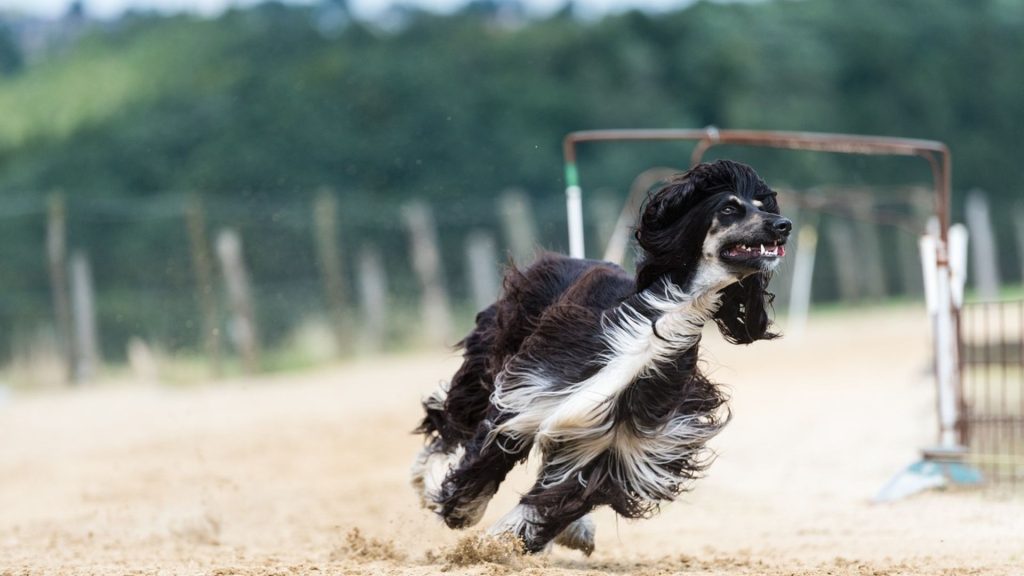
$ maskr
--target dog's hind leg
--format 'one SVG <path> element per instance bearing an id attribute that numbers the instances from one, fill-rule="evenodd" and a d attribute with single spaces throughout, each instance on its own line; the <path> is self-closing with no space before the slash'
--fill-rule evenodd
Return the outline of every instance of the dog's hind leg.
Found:
<path id="1" fill-rule="evenodd" d="M 575 477 L 571 477 L 554 486 L 546 486 L 539 481 L 521 500 L 519 504 L 488 530 L 491 534 L 510 533 L 521 539 L 527 552 L 534 553 L 544 550 L 553 542 L 567 547 L 580 550 L 589 555 L 594 549 L 595 528 L 588 514 L 595 506 L 586 492 L 586 487 Z"/>
<path id="2" fill-rule="evenodd" d="M 552 543 L 572 549 L 579 550 L 588 556 L 595 550 L 596 526 L 588 513 L 567 523 L 551 516 L 552 510 L 542 511 L 536 507 L 521 502 L 492 526 L 488 529 L 488 533 L 495 535 L 506 533 L 512 534 L 522 540 L 525 550 L 531 554 L 546 550 Z"/>
<path id="3" fill-rule="evenodd" d="M 554 538 L 554 543 L 564 547 L 582 551 L 587 557 L 593 552 L 595 545 L 596 526 L 589 513 L 573 522 Z"/>

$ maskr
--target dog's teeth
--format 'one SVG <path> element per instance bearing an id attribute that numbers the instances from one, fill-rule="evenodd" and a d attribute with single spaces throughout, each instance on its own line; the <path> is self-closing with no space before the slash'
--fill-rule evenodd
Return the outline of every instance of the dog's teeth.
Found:
<path id="1" fill-rule="evenodd" d="M 763 244 L 762 243 L 760 246 L 760 254 L 765 256 L 766 252 L 765 248 Z"/>

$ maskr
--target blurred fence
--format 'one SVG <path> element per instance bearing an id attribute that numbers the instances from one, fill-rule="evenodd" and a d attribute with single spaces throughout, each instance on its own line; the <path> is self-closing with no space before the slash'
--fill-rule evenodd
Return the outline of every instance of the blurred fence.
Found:
<path id="1" fill-rule="evenodd" d="M 120 363 L 130 359 L 130 343 L 144 343 L 153 353 L 210 362 L 212 371 L 282 367 L 369 351 L 407 348 L 427 343 L 454 344 L 471 322 L 477 303 L 497 296 L 501 268 L 511 253 L 521 262 L 531 259 L 535 247 L 564 248 L 565 216 L 560 195 L 533 200 L 515 189 L 479 197 L 440 202 L 399 202 L 369 195 L 337 194 L 327 189 L 294 195 L 230 195 L 166 193 L 130 198 L 80 198 L 70 194 L 37 195 L 5 200 L 0 209 L 0 366 L 16 366 L 86 378 L 76 366 L 102 361 Z M 85 302 L 92 302 L 94 314 L 81 314 Z M 93 294 L 82 300 L 82 288 Z"/>
<path id="2" fill-rule="evenodd" d="M 214 194 L 164 193 L 130 197 L 78 197 L 71 193 L 15 196 L 0 203 L 0 366 L 31 380 L 86 379 L 102 365 L 130 365 L 143 373 L 160 359 L 194 363 L 203 375 L 241 370 L 281 369 L 369 351 L 402 349 L 427 344 L 454 344 L 470 326 L 476 310 L 498 293 L 501 266 L 511 258 L 526 264 L 539 247 L 563 252 L 567 244 L 564 202 L 560 192 L 543 195 L 507 190 L 433 201 L 400 201 L 372 194 L 335 193 L 327 189 L 289 194 Z M 782 208 L 801 227 L 818 231 L 812 287 L 815 301 L 873 302 L 888 298 L 921 295 L 916 239 L 929 208 L 927 193 L 913 189 L 818 189 L 783 193 Z M 599 258 L 627 194 L 598 189 L 585 198 L 588 256 Z M 792 256 L 783 265 L 773 285 L 779 296 L 775 307 L 784 312 L 792 281 Z M 802 249 L 794 237 L 790 255 Z"/>
<path id="3" fill-rule="evenodd" d="M 1024 337 L 1024 300 L 971 303 L 965 306 L 961 315 L 961 352 L 964 417 L 964 436 L 973 460 L 983 471 L 987 480 L 996 483 L 1008 483 L 1014 486 L 1024 486 Z"/>

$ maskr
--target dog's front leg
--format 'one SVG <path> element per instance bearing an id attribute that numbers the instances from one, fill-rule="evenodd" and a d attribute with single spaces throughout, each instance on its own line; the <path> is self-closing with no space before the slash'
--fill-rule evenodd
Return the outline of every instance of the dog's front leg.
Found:
<path id="1" fill-rule="evenodd" d="M 491 426 L 485 421 L 472 441 L 466 446 L 465 453 L 458 465 L 448 475 L 443 483 L 440 497 L 438 501 L 439 512 L 448 527 L 458 529 L 470 527 L 479 522 L 486 509 L 487 505 L 510 470 L 528 455 L 530 442 L 517 443 L 499 434 L 493 441 L 488 441 Z M 518 451 L 507 448 L 514 445 L 523 446 Z"/>

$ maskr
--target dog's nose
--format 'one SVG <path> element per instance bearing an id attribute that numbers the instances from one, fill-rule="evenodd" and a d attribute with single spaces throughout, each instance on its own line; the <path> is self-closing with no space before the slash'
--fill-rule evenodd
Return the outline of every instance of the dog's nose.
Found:
<path id="1" fill-rule="evenodd" d="M 777 232 L 784 236 L 788 236 L 792 229 L 792 223 L 789 219 L 785 218 L 780 218 L 773 222 L 771 226 Z"/>

